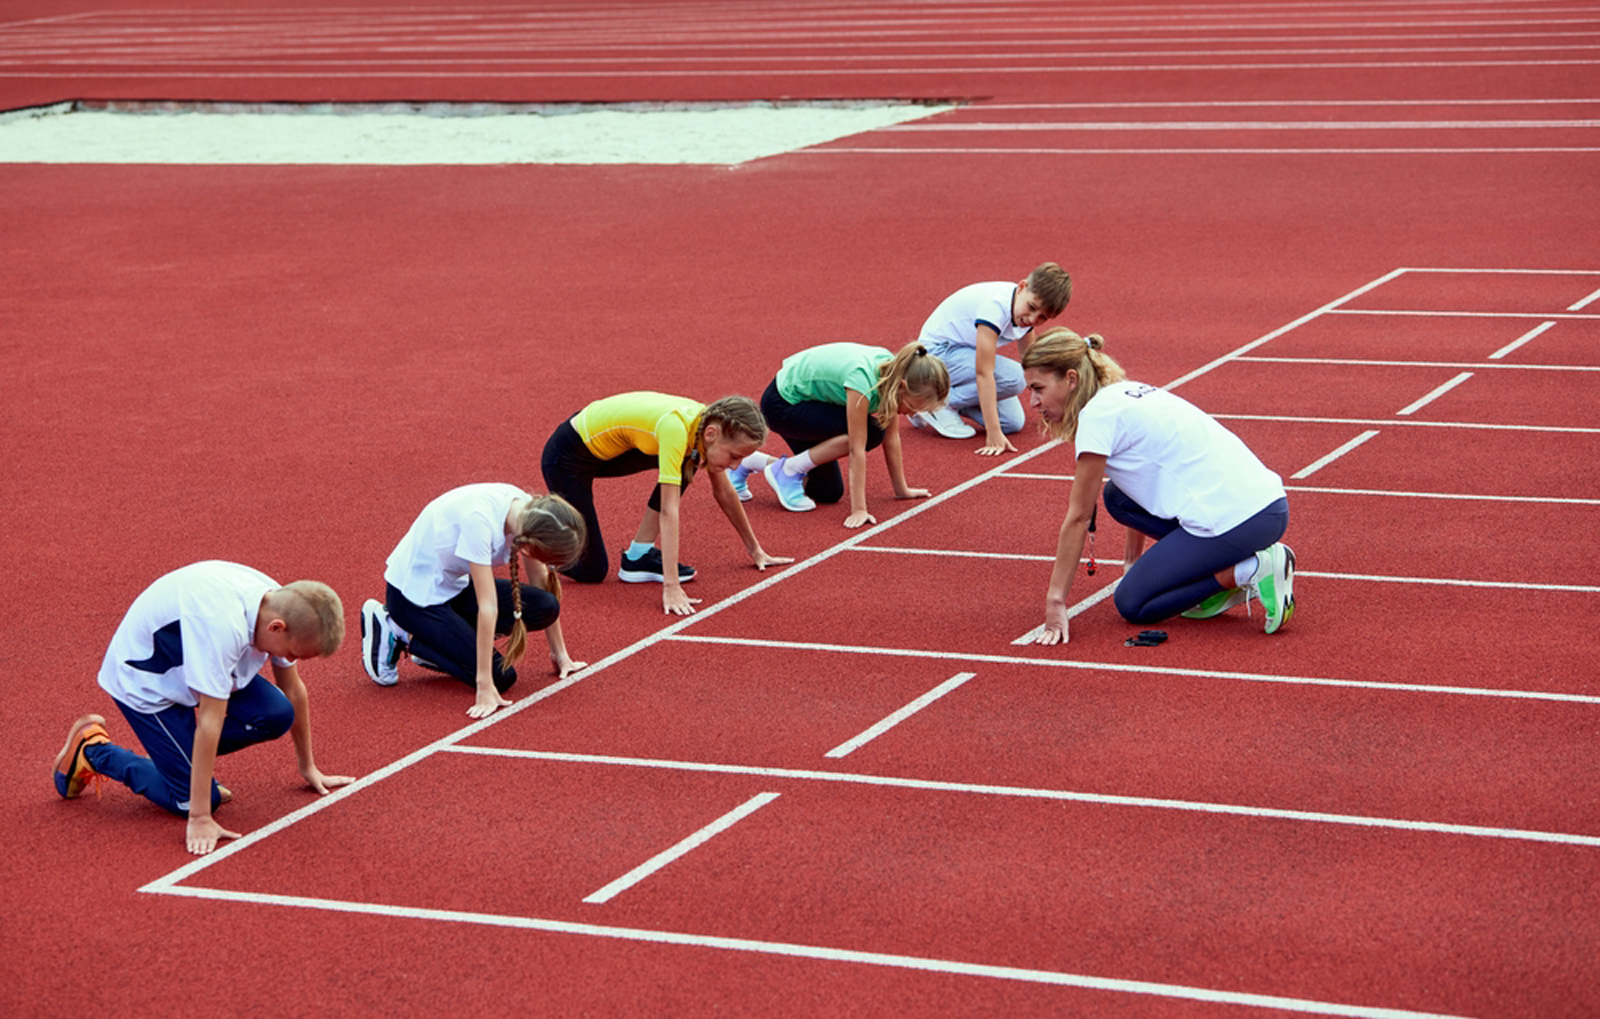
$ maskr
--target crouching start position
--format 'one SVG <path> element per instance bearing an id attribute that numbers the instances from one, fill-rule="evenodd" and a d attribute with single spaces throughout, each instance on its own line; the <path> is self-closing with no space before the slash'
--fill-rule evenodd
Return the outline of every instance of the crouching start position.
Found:
<path id="1" fill-rule="evenodd" d="M 1124 371 L 1102 351 L 1103 339 L 1056 328 L 1040 336 L 1024 354 L 1022 364 L 1030 398 L 1051 437 L 1074 444 L 1077 456 L 1072 489 L 1046 597 L 1045 624 L 1035 641 L 1051 645 L 1068 640 L 1067 599 L 1102 485 L 1108 514 L 1128 528 L 1123 575 L 1114 594 L 1117 611 L 1131 623 L 1152 623 L 1180 613 L 1191 618 L 1209 618 L 1256 597 L 1262 603 L 1266 633 L 1275 633 L 1293 614 L 1294 553 L 1280 541 L 1288 525 L 1288 505 L 1282 482 L 1234 434 L 1183 398 L 1155 387 L 1126 380 Z M 1145 553 L 1146 538 L 1157 539 Z"/>

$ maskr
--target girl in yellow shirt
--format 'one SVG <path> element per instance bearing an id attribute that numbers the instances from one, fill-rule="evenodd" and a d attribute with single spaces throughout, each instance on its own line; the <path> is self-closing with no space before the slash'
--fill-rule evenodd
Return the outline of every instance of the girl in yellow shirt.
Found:
<path id="1" fill-rule="evenodd" d="M 687 616 L 701 600 L 685 596 L 681 584 L 694 578 L 695 569 L 680 562 L 680 494 L 699 469 L 708 470 L 712 493 L 759 569 L 790 563 L 794 559 L 769 556 L 762 548 L 725 471 L 758 449 L 768 434 L 766 424 L 753 400 L 731 395 L 708 405 L 661 393 L 641 391 L 615 395 L 591 403 L 555 430 L 544 448 L 541 465 L 547 490 L 564 498 L 578 510 L 587 525 L 588 543 L 579 561 L 561 572 L 580 584 L 603 581 L 609 562 L 594 503 L 593 480 L 654 471 L 657 480 L 633 543 L 622 555 L 618 577 L 625 582 L 662 582 L 664 611 Z"/>

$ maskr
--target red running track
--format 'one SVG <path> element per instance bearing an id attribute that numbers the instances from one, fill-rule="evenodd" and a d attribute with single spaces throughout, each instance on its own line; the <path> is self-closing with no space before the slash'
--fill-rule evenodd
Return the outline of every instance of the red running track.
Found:
<path id="1" fill-rule="evenodd" d="M 1593 1014 L 1597 969 L 1594 600 L 1596 234 L 1593 15 L 1574 3 L 971 8 L 957 5 L 215 8 L 11 5 L 0 23 L 0 107 L 76 100 L 647 100 L 890 97 L 979 100 L 928 125 L 874 133 L 739 167 L 44 167 L 0 162 L 8 474 L 0 498 L 12 571 L 0 633 L 12 846 L 0 875 L 14 891 L 0 936 L 0 1010 L 40 1016 L 188 1011 L 198 966 L 220 1013 L 426 1015 L 480 1009 L 607 1015 L 884 1015 Z M 212 555 L 330 581 L 354 613 L 415 510 L 446 486 L 489 477 L 537 484 L 536 453 L 555 422 L 591 397 L 645 383 L 703 397 L 761 390 L 785 353 L 833 337 L 898 343 L 945 293 L 973 279 L 1014 277 L 1045 257 L 1068 264 L 1078 285 L 1066 324 L 1103 333 L 1137 378 L 1169 383 L 1235 428 L 1291 486 L 1303 611 L 1273 639 L 1244 617 L 1172 623 L 1162 648 L 1136 649 L 1106 600 L 1084 606 L 1065 649 L 1012 645 L 1034 624 L 1072 461 L 1027 433 L 1004 465 L 920 433 L 906 437 L 909 471 L 939 502 L 895 504 L 875 458 L 868 492 L 885 530 L 853 536 L 834 511 L 786 515 L 758 485 L 751 516 L 768 549 L 817 562 L 757 575 L 705 497 L 689 491 L 686 531 L 707 612 L 668 633 L 652 592 L 610 584 L 569 594 L 568 641 L 603 669 L 468 732 L 461 689 L 406 668 L 396 689 L 373 688 L 350 652 L 308 667 L 320 764 L 370 781 L 309 814 L 285 747 L 229 758 L 227 822 L 254 837 L 189 873 L 176 825 L 120 790 L 68 805 L 48 793 L 42 770 L 74 715 L 107 707 L 92 678 L 107 637 L 132 596 L 162 570 Z M 779 796 L 602 904 L 582 900 L 764 792 Z M 622 482 L 601 491 L 608 536 L 624 536 L 645 492 Z M 845 756 L 826 755 L 961 673 L 973 676 Z M 1117 576 L 1109 564 L 1073 592 L 1086 600 Z M 1122 536 L 1104 527 L 1099 555 L 1114 560 Z"/>

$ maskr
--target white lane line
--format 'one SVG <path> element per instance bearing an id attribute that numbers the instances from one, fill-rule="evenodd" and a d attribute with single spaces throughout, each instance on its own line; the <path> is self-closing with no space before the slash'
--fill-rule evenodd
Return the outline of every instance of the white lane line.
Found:
<path id="1" fill-rule="evenodd" d="M 854 655 L 929 659 L 1087 671 L 1131 673 L 1146 677 L 1156 675 L 1302 686 L 1361 689 L 1600 705 L 1600 696 L 1538 691 L 1467 687 L 1241 672 L 1054 658 L 1046 658 L 951 651 L 733 637 L 677 635 L 672 641 Z"/>
<path id="2" fill-rule="evenodd" d="M 1541 432 L 1569 434 L 1600 434 L 1600 428 L 1595 427 L 1484 423 L 1476 422 L 1379 419 L 1360 419 L 1281 415 L 1213 413 L 1212 416 L 1220 420 L 1237 420 L 1297 423 L 1393 426 L 1407 426 L 1452 429 Z"/>
<path id="3" fill-rule="evenodd" d="M 1401 367 L 1436 367 L 1510 370 L 1515 371 L 1556 371 L 1600 372 L 1600 365 L 1542 364 L 1486 364 L 1480 361 L 1431 361 L 1298 357 L 1245 356 L 1235 359 L 1241 362 L 1316 365 Z M 1550 320 L 1504 350 L 1509 352 L 1557 322 Z M 1490 355 L 1491 358 L 1503 356 L 1503 353 Z"/>
<path id="4" fill-rule="evenodd" d="M 1234 350 L 1215 359 L 1168 383 L 1163 389 L 1173 390 L 1188 382 L 1240 357 L 1280 336 L 1284 335 L 1322 315 L 1336 310 L 1348 302 L 1367 293 L 1404 274 L 1407 270 L 1403 268 L 1398 268 L 1363 285 Z"/>
<path id="5" fill-rule="evenodd" d="M 1396 412 L 1399 416 L 1408 416 L 1452 390 L 1472 377 L 1474 373 L 1470 372 L 1463 372 L 1406 407 Z"/>
<path id="6" fill-rule="evenodd" d="M 779 793 L 761 793 L 730 812 L 583 899 L 585 903 L 598 904 L 607 902 L 616 895 L 638 883 L 706 842 L 777 798 Z"/>
<path id="7" fill-rule="evenodd" d="M 1584 298 L 1565 309 L 1570 312 L 1577 312 L 1582 310 L 1592 303 L 1600 299 L 1600 288 L 1593 292 Z"/>
<path id="8" fill-rule="evenodd" d="M 1593 314 L 1535 312 L 1423 310 L 1409 309 L 1346 309 L 1340 308 L 1329 313 L 1342 315 L 1405 317 L 1507 319 L 1556 319 L 1593 320 L 1600 316 Z M 1507 272 L 1504 270 L 1489 270 L 1494 273 Z M 1509 148 L 1492 151 L 1515 151 Z M 1577 273 L 1558 273 L 1562 275 L 1572 275 Z"/>
<path id="9" fill-rule="evenodd" d="M 926 707 L 974 677 L 977 673 L 964 672 L 958 673 L 891 714 L 851 739 L 827 752 L 824 756 L 831 758 L 842 758 Z"/>
<path id="10" fill-rule="evenodd" d="M 1090 155 L 1132 156 L 1141 155 L 1167 156 L 1178 155 L 1303 155 L 1326 156 L 1351 155 L 1465 155 L 1593 154 L 1600 151 L 1597 146 L 1555 146 L 1349 147 L 1156 147 L 1134 146 L 1108 148 L 1016 146 L 914 146 L 897 147 L 829 145 L 798 150 L 795 155 L 832 155 L 849 154 L 894 156 L 923 155 L 955 156 L 978 155 L 1016 156 L 1020 155 L 1076 157 Z M 0 72 L 0 77 L 60 77 L 56 75 L 13 75 Z M 1455 313 L 1470 316 L 1495 317 L 1487 313 Z M 1386 311 L 1382 314 L 1446 314 L 1427 312 L 1397 313 Z M 1504 317 L 1531 317 L 1531 314 L 1508 314 Z"/>
<path id="11" fill-rule="evenodd" d="M 642 943 L 746 952 L 783 957 L 879 966 L 906 970 L 1064 986 L 1146 996 L 1212 1002 L 1358 1019 L 1464 1019 L 1458 1016 L 1328 1002 L 1125 979 L 773 941 L 612 926 L 467 911 L 384 905 L 310 897 L 179 887 L 166 893 L 207 900 L 314 909 L 385 917 L 468 924 L 633 941 Z"/>
<path id="12" fill-rule="evenodd" d="M 1503 358 L 1557 324 L 1555 320 L 1547 320 L 1527 332 L 1520 337 L 1504 347 L 1489 355 L 1489 359 L 1496 360 Z M 1570 307 L 1568 310 L 1577 310 Z"/>
<path id="13" fill-rule="evenodd" d="M 1600 848 L 1600 836 L 1582 834 L 1471 825 L 1234 804 L 978 783 L 964 783 L 858 773 L 768 767 L 501 748 L 457 746 L 451 752 L 521 760 L 628 767 L 888 787 L 958 794 L 1033 799 L 1134 808 L 1180 811 L 1319 824 L 1342 825 L 1485 838 L 1508 839 Z"/>
<path id="14" fill-rule="evenodd" d="M 1512 590 L 1582 593 L 1600 593 L 1600 585 L 1544 584 L 1519 580 L 1491 580 L 1340 573 L 1296 569 L 1296 576 L 1367 582 L 1400 583 Z M 966 556 L 980 555 L 984 558 L 1012 561 L 1053 561 L 1053 557 L 1018 553 L 953 553 L 943 549 L 885 546 L 858 546 L 852 551 L 940 557 L 955 555 Z M 1294 485 L 1289 491 L 1333 491 L 1342 493 L 1347 490 L 1324 490 Z M 1589 505 L 1600 505 L 1600 499 L 1585 500 L 1561 500 Z M 1107 595 L 1107 590 L 1090 597 L 1097 601 Z M 1121 566 L 1120 560 L 1108 560 L 1101 563 Z M 1088 607 L 1086 603 L 1079 603 L 1072 611 Z"/>
<path id="15" fill-rule="evenodd" d="M 1211 131 L 1439 130 L 1548 128 L 1553 129 L 1593 129 L 1600 126 L 1600 120 L 1468 120 L 1464 121 L 1303 121 L 1281 122 L 1259 121 L 1212 121 L 1052 122 L 983 122 L 969 121 L 904 124 L 883 128 L 883 133 L 974 132 L 1002 133 L 1048 131 L 1055 132 L 1086 131 L 1090 132 Z"/>
<path id="16" fill-rule="evenodd" d="M 1117 585 L 1114 581 L 1070 607 L 1066 615 L 1069 620 L 1114 594 Z M 1044 629 L 1044 624 L 1042 623 L 1010 642 L 1015 646 L 1031 645 Z M 1040 557 L 1048 559 L 1053 562 L 1053 557 Z M 1122 565 L 1119 560 L 1116 565 Z"/>
<path id="17" fill-rule="evenodd" d="M 1580 505 L 1600 505 L 1600 498 L 1463 494 L 1352 489 L 1311 486 L 1286 486 L 1289 491 L 1347 495 L 1472 501 Z"/>
<path id="18" fill-rule="evenodd" d="M 1549 99 L 1367 99 L 1333 100 L 1311 99 L 1269 100 L 1136 101 L 1094 102 L 987 103 L 973 105 L 974 110 L 1131 109 L 1214 109 L 1290 107 L 1305 108 L 1376 107 L 1521 106 L 1560 105 L 1600 105 L 1600 98 Z M 1434 271 L 1427 269 L 1415 269 L 1412 271 Z"/>
<path id="19" fill-rule="evenodd" d="M 426 70 L 407 67 L 366 72 L 330 70 L 241 72 L 225 70 L 226 62 L 214 70 L 132 71 L 75 59 L 76 77 L 132 79 L 281 80 L 344 80 L 425 79 L 482 80 L 683 78 L 731 78 L 913 76 L 950 75 L 949 66 L 829 68 L 775 66 L 761 69 L 722 68 L 699 70 L 620 66 L 603 70 L 542 70 L 486 71 L 460 67 L 453 70 Z M 1600 66 L 1600 59 L 1552 60 L 1408 61 L 1105 65 L 1073 64 L 1010 66 L 992 64 L 968 71 L 986 76 L 1050 73 L 1090 73 L 1237 71 L 1348 69 L 1402 70 L 1407 69 L 1508 67 L 1521 68 Z M 60 78 L 61 70 L 0 71 L 0 79 Z M 1362 151 L 1458 151 L 1454 150 L 1391 149 Z M 1555 151 L 1593 151 L 1589 149 L 1564 149 Z"/>
<path id="20" fill-rule="evenodd" d="M 1379 429 L 1369 429 L 1292 475 L 1291 479 L 1298 480 L 1309 476 L 1379 434 Z"/>

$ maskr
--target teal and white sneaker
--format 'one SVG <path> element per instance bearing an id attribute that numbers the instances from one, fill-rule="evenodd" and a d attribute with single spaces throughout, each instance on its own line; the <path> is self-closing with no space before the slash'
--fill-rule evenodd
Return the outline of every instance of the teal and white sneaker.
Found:
<path id="1" fill-rule="evenodd" d="M 1207 619 L 1212 618 L 1248 601 L 1250 596 L 1249 591 L 1243 587 L 1234 587 L 1217 592 L 1194 607 L 1180 614 L 1184 617 L 1192 619 Z"/>
<path id="2" fill-rule="evenodd" d="M 789 475 L 785 469 L 788 457 L 775 459 L 765 467 L 763 474 L 767 481 L 779 498 L 780 502 L 786 509 L 797 512 L 803 512 L 815 509 L 816 504 L 804 491 L 804 475 Z"/>
<path id="3" fill-rule="evenodd" d="M 748 486 L 748 477 L 750 473 L 739 465 L 735 465 L 726 472 L 735 492 L 741 502 L 749 502 L 754 498 Z"/>
<path id="4" fill-rule="evenodd" d="M 1252 586 L 1263 607 L 1265 616 L 1265 633 L 1274 634 L 1293 616 L 1295 605 L 1293 593 L 1293 577 L 1296 559 L 1292 549 L 1280 542 L 1259 553 L 1259 569 Z"/>
<path id="5" fill-rule="evenodd" d="M 394 686 L 398 680 L 397 665 L 402 646 L 382 604 L 374 599 L 366 599 L 361 612 L 362 636 L 362 660 L 369 677 L 377 684 L 383 686 Z"/>

